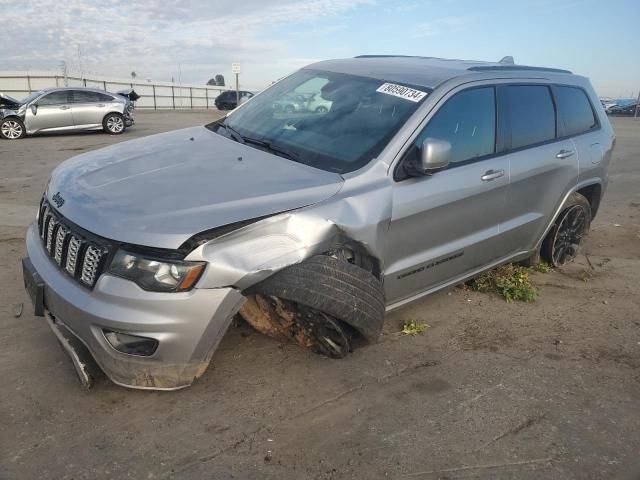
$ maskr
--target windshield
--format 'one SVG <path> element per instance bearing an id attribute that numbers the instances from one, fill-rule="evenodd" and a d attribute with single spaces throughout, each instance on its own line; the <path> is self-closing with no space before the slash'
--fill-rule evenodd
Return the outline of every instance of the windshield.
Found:
<path id="1" fill-rule="evenodd" d="M 356 170 L 375 158 L 427 95 L 425 87 L 420 90 L 404 85 L 397 85 L 369 78 L 329 72 L 303 69 L 284 79 L 250 101 L 240 109 L 221 121 L 206 126 L 221 134 L 258 148 L 262 147 L 274 153 L 317 168 L 340 173 L 344 173 Z"/>
<path id="2" fill-rule="evenodd" d="M 20 101 L 21 104 L 25 104 L 28 103 L 33 100 L 39 96 L 43 93 L 45 92 L 41 91 L 38 91 L 33 93 L 32 93 Z"/>

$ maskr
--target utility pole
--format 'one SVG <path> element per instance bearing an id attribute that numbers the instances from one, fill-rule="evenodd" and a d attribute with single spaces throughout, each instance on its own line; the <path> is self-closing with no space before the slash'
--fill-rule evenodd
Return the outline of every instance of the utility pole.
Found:
<path id="1" fill-rule="evenodd" d="M 60 64 L 64 80 L 64 86 L 67 87 L 68 87 L 68 77 L 67 66 L 66 61 L 62 60 Z"/>
<path id="2" fill-rule="evenodd" d="M 78 63 L 79 65 L 80 75 L 81 79 L 85 77 L 83 75 L 82 56 L 81 47 L 79 43 L 77 46 Z"/>

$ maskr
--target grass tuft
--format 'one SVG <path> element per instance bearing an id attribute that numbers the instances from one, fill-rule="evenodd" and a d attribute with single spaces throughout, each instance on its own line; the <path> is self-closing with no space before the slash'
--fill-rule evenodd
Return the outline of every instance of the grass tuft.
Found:
<path id="1" fill-rule="evenodd" d="M 531 269 L 514 264 L 506 264 L 484 273 L 472 281 L 470 285 L 473 290 L 481 292 L 495 292 L 499 294 L 509 303 L 515 301 L 533 302 L 537 296 L 537 291 L 531 282 L 529 276 Z"/>
<path id="2" fill-rule="evenodd" d="M 424 323 L 419 323 L 414 319 L 408 319 L 404 321 L 402 332 L 405 335 L 414 335 L 422 334 L 429 326 Z"/>
<path id="3" fill-rule="evenodd" d="M 552 266 L 547 263 L 543 261 L 542 261 L 531 267 L 531 270 L 541 273 L 548 273 L 552 270 Z"/>

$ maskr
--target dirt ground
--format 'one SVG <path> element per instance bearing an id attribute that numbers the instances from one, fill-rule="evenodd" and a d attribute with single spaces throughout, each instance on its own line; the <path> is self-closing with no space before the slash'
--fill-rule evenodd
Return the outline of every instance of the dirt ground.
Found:
<path id="1" fill-rule="evenodd" d="M 389 315 L 380 343 L 360 348 L 344 360 L 330 360 L 262 336 L 245 327 L 230 328 L 205 375 L 189 389 L 171 393 L 131 391 L 102 380 L 90 391 L 81 390 L 72 365 L 42 318 L 35 318 L 22 287 L 20 259 L 25 253 L 23 236 L 53 167 L 73 155 L 109 144 L 214 119 L 218 112 L 138 113 L 136 126 L 119 138 L 96 134 L 39 137 L 0 143 L 0 479 L 142 479 L 289 479 L 404 478 L 640 479 L 640 164 L 640 120 L 613 118 L 617 138 L 608 191 L 582 254 L 570 268 L 533 276 L 540 293 L 537 302 L 508 304 L 496 296 L 455 288 L 435 294 Z M 399 334 L 403 321 L 411 317 L 430 326 L 421 336 L 409 337 Z M 16 319 L 15 306 L 24 302 L 24 313 Z"/>

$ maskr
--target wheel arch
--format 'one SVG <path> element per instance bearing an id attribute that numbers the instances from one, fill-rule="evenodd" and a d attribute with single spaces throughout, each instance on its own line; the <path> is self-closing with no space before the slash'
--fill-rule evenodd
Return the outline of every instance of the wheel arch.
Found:
<path id="1" fill-rule="evenodd" d="M 599 206 L 602 194 L 604 189 L 602 180 L 599 178 L 593 178 L 579 183 L 569 190 L 562 199 L 548 223 L 543 233 L 536 243 L 534 251 L 539 248 L 549 232 L 557 218 L 563 210 L 569 199 L 574 193 L 578 193 L 586 197 L 590 204 L 592 209 L 592 220 L 595 215 L 594 206 L 594 201 L 596 206 L 596 211 Z M 585 195 L 586 192 L 589 196 Z"/>
<path id="2" fill-rule="evenodd" d="M 602 194 L 602 185 L 599 183 L 592 183 L 592 184 L 584 186 L 576 190 L 576 192 L 584 196 L 589 202 L 591 206 L 592 218 L 594 218 L 599 208 Z"/>

